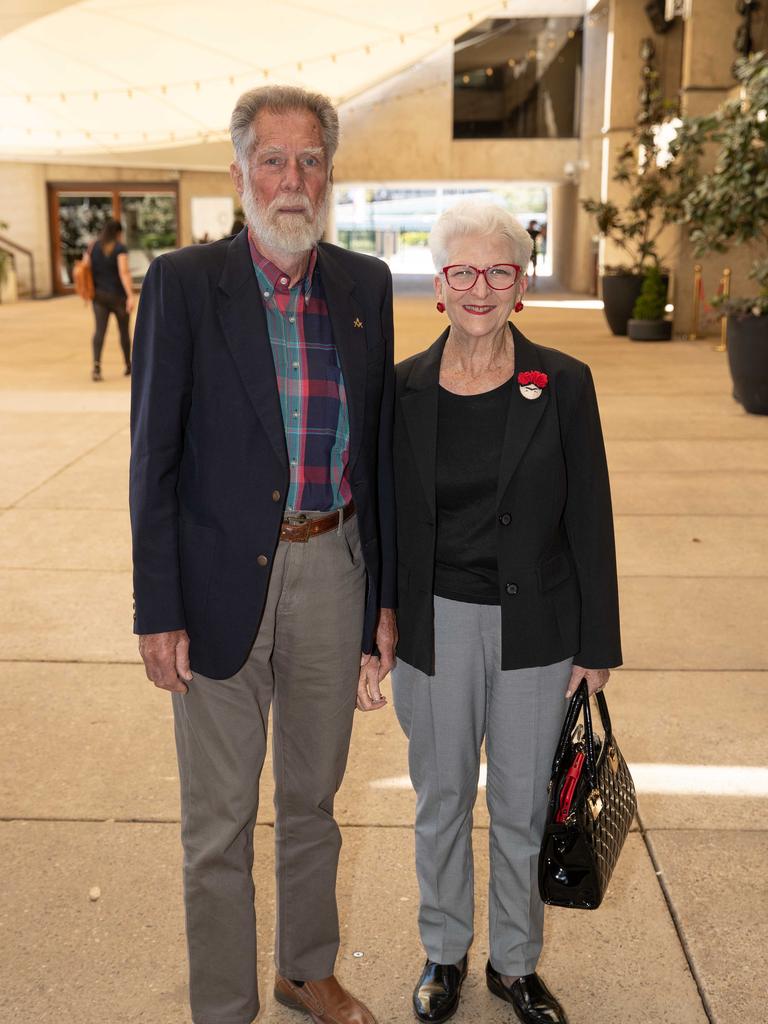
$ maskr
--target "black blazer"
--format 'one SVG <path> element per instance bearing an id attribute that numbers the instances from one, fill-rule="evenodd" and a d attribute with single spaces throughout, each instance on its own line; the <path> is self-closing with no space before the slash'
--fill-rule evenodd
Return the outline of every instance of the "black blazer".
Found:
<path id="1" fill-rule="evenodd" d="M 142 634 L 186 628 L 191 638 L 191 668 L 213 678 L 230 677 L 244 664 L 258 630 L 289 484 L 289 471 L 283 423 L 265 314 L 244 230 L 235 237 L 166 254 L 154 260 L 144 282 L 135 333 L 132 380 L 130 502 L 133 535 L 135 632 Z M 391 274 L 383 261 L 320 243 L 317 255 L 349 401 L 350 429 L 349 475 L 368 578 L 362 650 L 371 651 L 379 605 L 395 606 L 395 522 L 391 448 L 394 378 Z"/>
<path id="2" fill-rule="evenodd" d="M 514 326 L 515 371 L 540 370 L 550 378 L 539 399 L 525 399 L 517 386 L 512 389 L 499 472 L 496 525 L 502 629 L 502 670 L 553 664 L 571 656 L 584 668 L 607 668 L 621 664 L 615 549 L 607 466 L 595 392 L 589 367 L 566 354 L 530 343 Z M 436 533 L 435 485 L 440 365 L 448 330 L 431 347 L 396 366 L 395 452 L 398 558 L 398 657 L 429 675 L 434 675 L 433 593 Z"/>

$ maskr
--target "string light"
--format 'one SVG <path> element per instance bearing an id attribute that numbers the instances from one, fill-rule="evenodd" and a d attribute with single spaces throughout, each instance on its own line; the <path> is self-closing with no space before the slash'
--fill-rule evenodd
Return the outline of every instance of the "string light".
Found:
<path id="1" fill-rule="evenodd" d="M 17 96 L 28 104 L 37 99 L 58 98 L 63 104 L 70 98 L 90 96 L 94 102 L 105 96 L 122 95 L 132 100 L 137 90 L 147 98 L 155 90 L 165 97 L 170 89 L 178 90 L 192 87 L 197 94 L 207 85 L 226 83 L 233 88 L 237 79 L 243 77 L 242 73 L 238 75 L 218 75 L 200 79 L 99 89 L 88 88 L 62 91 L 0 95 L 0 99 Z M 434 21 L 407 32 L 398 32 L 399 45 L 405 45 L 410 40 L 424 41 L 426 32 L 438 36 L 444 31 L 457 35 L 462 31 L 459 26 L 465 16 L 470 23 L 499 10 L 499 0 L 480 9 L 458 14 L 441 21 Z M 378 39 L 332 54 L 318 55 L 302 60 L 260 69 L 265 80 L 294 66 L 298 73 L 303 73 L 307 64 L 318 64 L 329 59 L 335 65 L 341 57 L 364 53 L 367 57 L 382 40 Z M 136 132 L 110 132 L 98 131 L 82 132 L 88 140 L 109 139 L 129 145 L 129 140 L 147 142 L 151 138 L 158 143 L 170 140 L 176 143 L 185 141 L 185 137 L 172 132 L 160 132 L 155 135 Z M 389 96 L 387 101 L 425 93 L 438 85 Z M 228 133 L 224 130 L 204 133 L 204 140 L 227 139 Z M 50 129 L 26 129 L 27 135 L 50 136 Z M 386 101 L 378 100 L 374 104 L 362 102 L 361 107 L 380 106 Z M 505 11 L 509 5 L 508 0 L 501 0 L 501 6 Z M 464 75 L 462 79 L 466 85 L 471 82 L 470 75 Z M 493 69 L 485 69 L 490 78 L 495 73 Z M 588 23 L 602 19 L 589 17 Z M 450 82 L 437 84 L 450 87 Z M 61 131 L 56 131 L 56 137 L 61 138 Z M 515 66 L 515 61 L 510 61 L 510 67 Z M 187 136 L 186 141 L 194 141 Z"/>
<path id="2" fill-rule="evenodd" d="M 197 91 L 206 85 L 227 82 L 230 86 L 234 86 L 236 76 L 230 75 L 213 76 L 197 80 L 181 80 L 170 83 L 156 84 L 148 83 L 140 90 L 147 93 L 157 89 L 165 96 L 170 87 L 179 89 L 192 86 Z M 423 39 L 424 32 L 431 28 L 438 35 L 451 24 L 460 21 L 465 15 L 457 14 L 443 21 L 420 26 L 407 33 L 402 32 L 398 33 L 399 42 L 403 45 L 410 39 Z M 319 63 L 329 58 L 335 64 L 339 56 L 356 54 L 362 50 L 367 57 L 371 55 L 374 43 L 367 43 L 362 46 L 358 45 L 340 54 L 336 53 L 316 56 L 301 62 L 303 71 L 306 63 Z M 89 88 L 58 93 L 45 92 L 23 94 L 27 103 L 35 99 L 44 99 L 57 96 L 64 101 L 69 97 L 76 97 L 94 93 Z M 99 90 L 99 95 L 125 95 L 130 99 L 134 98 L 135 87 L 116 87 Z M 277 73 L 283 68 L 292 66 L 286 64 L 262 69 L 263 78 L 269 78 L 271 73 Z M 483 8 L 481 14 L 491 14 L 498 9 L 498 1 Z M 471 11 L 466 14 L 467 21 L 475 22 L 478 11 Z M 0 99 L 19 95 L 11 92 L 0 95 Z M 508 6 L 508 0 L 502 0 L 502 6 L 505 10 Z"/>

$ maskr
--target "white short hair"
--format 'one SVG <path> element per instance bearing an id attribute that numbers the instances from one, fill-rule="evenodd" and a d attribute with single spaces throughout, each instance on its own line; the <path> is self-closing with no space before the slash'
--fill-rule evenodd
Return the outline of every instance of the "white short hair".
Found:
<path id="1" fill-rule="evenodd" d="M 494 236 L 502 238 L 512 246 L 513 261 L 518 262 L 525 273 L 531 256 L 533 242 L 530 236 L 515 217 L 502 206 L 486 200 L 463 199 L 458 201 L 442 213 L 435 222 L 429 236 L 429 245 L 436 273 L 440 273 L 449 260 L 448 253 L 455 238 L 470 236 Z"/>
<path id="2" fill-rule="evenodd" d="M 328 97 L 293 86 L 269 85 L 249 90 L 241 95 L 231 115 L 230 132 L 236 160 L 242 169 L 246 166 L 252 150 L 257 143 L 254 121 L 262 109 L 277 114 L 305 110 L 314 115 L 320 123 L 324 149 L 330 172 L 332 162 L 339 143 L 339 121 L 336 109 Z"/>

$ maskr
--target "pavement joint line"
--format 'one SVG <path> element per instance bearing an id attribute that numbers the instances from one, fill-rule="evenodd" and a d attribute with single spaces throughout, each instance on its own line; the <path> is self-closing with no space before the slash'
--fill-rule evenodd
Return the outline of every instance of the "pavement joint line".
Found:
<path id="1" fill-rule="evenodd" d="M 656 855 L 651 837 L 644 826 L 641 815 L 638 810 L 636 817 L 639 827 L 639 831 L 655 873 L 656 878 L 675 930 L 684 956 L 697 989 L 704 1012 L 710 1024 L 717 1024 L 716 1018 L 686 936 L 682 921 L 675 906 L 659 861 Z"/>
<path id="2" fill-rule="evenodd" d="M 741 574 L 735 575 L 731 573 L 694 575 L 686 573 L 670 574 L 640 573 L 628 573 L 618 572 L 618 580 L 627 579 L 684 580 L 768 580 L 768 575 L 763 573 L 755 574 Z M 63 567 L 45 566 L 29 567 L 7 566 L 0 564 L 0 571 L 4 572 L 47 573 L 75 573 L 99 575 L 127 575 L 131 573 L 131 568 L 119 569 L 97 569 L 74 567 Z"/>
<path id="3" fill-rule="evenodd" d="M 121 575 L 129 574 L 131 571 L 130 567 L 123 569 L 113 569 L 103 568 L 95 569 L 78 567 L 45 566 L 23 567 L 0 564 L 0 571 L 9 572 L 37 572 L 60 573 L 91 573 Z"/>
<path id="4" fill-rule="evenodd" d="M 55 479 L 82 459 L 93 453 L 99 448 L 124 432 L 126 424 L 122 424 L 118 430 L 101 439 L 99 442 L 89 449 L 80 453 L 66 465 L 60 467 L 53 474 L 24 494 L 13 503 L 9 508 L 15 508 L 23 501 Z"/>
<path id="5" fill-rule="evenodd" d="M 732 667 L 733 666 L 692 668 L 680 667 L 639 667 L 625 664 L 610 671 L 615 672 L 654 673 L 743 673 L 768 674 L 768 667 L 760 668 Z M 27 658 L 0 658 L 0 664 L 26 664 L 30 665 L 43 664 L 62 665 L 137 666 L 141 667 L 143 663 L 139 660 L 105 660 L 46 658 L 41 659 Z"/>

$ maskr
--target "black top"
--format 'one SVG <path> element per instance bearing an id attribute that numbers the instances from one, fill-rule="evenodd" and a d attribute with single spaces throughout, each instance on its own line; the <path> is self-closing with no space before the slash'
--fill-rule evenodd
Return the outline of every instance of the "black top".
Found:
<path id="1" fill-rule="evenodd" d="M 511 379 L 493 391 L 474 395 L 458 395 L 440 387 L 438 402 L 438 437 L 436 471 L 436 497 L 437 519 L 435 577 L 434 593 L 442 598 L 480 604 L 500 604 L 498 576 L 496 511 L 499 465 L 512 383 Z"/>
<path id="2" fill-rule="evenodd" d="M 120 278 L 118 268 L 118 255 L 128 253 L 124 244 L 117 242 L 108 256 L 104 251 L 98 240 L 94 245 L 91 252 L 91 262 L 95 291 L 125 297 L 126 293 Z"/>

